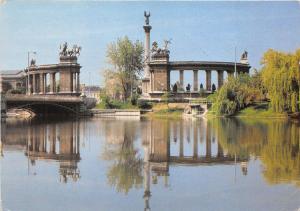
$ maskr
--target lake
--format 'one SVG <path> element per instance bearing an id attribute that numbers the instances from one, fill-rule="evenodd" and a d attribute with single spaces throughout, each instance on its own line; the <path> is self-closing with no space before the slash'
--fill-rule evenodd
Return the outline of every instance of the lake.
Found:
<path id="1" fill-rule="evenodd" d="M 67 119 L 63 121 L 35 119 L 31 120 L 8 119 L 1 126 L 1 201 L 0 210 L 23 211 L 47 210 L 51 211 L 68 210 L 196 210 L 291 210 L 298 211 L 300 207 L 300 123 L 287 120 L 268 120 L 215 118 L 209 119 L 174 119 L 114 118 L 92 118 L 88 119 Z"/>

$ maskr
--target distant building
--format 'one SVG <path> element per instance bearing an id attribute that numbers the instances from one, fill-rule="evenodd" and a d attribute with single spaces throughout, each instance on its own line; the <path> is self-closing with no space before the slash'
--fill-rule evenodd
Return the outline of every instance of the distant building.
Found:
<path id="1" fill-rule="evenodd" d="M 101 97 L 100 97 L 102 89 L 98 86 L 87 86 L 84 84 L 82 84 L 81 87 L 81 92 L 87 97 L 91 98 L 95 98 L 97 101 L 97 103 L 100 103 L 101 101 Z"/>
<path id="2" fill-rule="evenodd" d="M 20 90 L 25 90 L 26 86 L 25 73 L 23 70 L 7 70 L 3 71 L 0 71 L 0 91 L 1 93 L 5 93 L 9 91 L 10 90 L 17 90 L 22 91 Z"/>

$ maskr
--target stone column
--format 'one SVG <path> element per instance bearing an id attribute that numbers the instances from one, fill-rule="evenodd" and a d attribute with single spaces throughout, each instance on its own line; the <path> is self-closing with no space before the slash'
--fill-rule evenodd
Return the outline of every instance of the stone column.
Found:
<path id="1" fill-rule="evenodd" d="M 147 64 L 149 61 L 150 63 L 150 32 L 152 28 L 150 25 L 144 25 L 144 28 L 143 26 L 145 33 L 145 42 L 144 46 L 145 50 L 144 58 L 145 64 L 145 78 L 149 78 L 150 76 L 150 69 L 148 65 Z"/>
<path id="2" fill-rule="evenodd" d="M 222 87 L 224 78 L 224 73 L 223 75 L 224 71 L 222 70 L 218 70 L 218 89 L 220 89 Z"/>
<path id="3" fill-rule="evenodd" d="M 75 73 L 70 73 L 70 78 L 71 76 L 70 81 L 70 87 L 69 85 L 70 89 L 70 93 L 74 92 L 74 87 L 73 74 Z"/>
<path id="4" fill-rule="evenodd" d="M 47 74 L 48 73 L 44 74 L 44 93 L 47 93 Z"/>
<path id="5" fill-rule="evenodd" d="M 28 80 L 27 85 L 28 86 L 27 89 L 27 94 L 30 95 L 31 95 L 31 86 L 32 88 L 31 81 L 31 76 L 32 75 L 28 74 L 27 79 Z"/>
<path id="6" fill-rule="evenodd" d="M 36 74 L 32 74 L 32 82 L 33 82 L 32 86 L 33 90 L 33 94 L 36 94 Z"/>
<path id="7" fill-rule="evenodd" d="M 206 89 L 207 91 L 211 91 L 211 70 L 206 70 Z"/>
<path id="8" fill-rule="evenodd" d="M 73 93 L 76 93 L 77 91 L 77 84 L 76 77 L 77 73 L 73 73 Z"/>
<path id="9" fill-rule="evenodd" d="M 183 90 L 184 86 L 184 70 L 180 70 L 179 73 L 180 71 L 180 88 L 182 88 Z"/>
<path id="10" fill-rule="evenodd" d="M 40 85 L 39 94 L 44 94 L 44 87 L 45 89 L 44 85 L 45 87 L 44 82 L 44 73 L 41 73 L 40 76 Z"/>
<path id="11" fill-rule="evenodd" d="M 28 76 L 25 76 L 25 82 L 26 94 L 28 94 Z"/>
<path id="12" fill-rule="evenodd" d="M 55 86 L 56 88 L 55 77 L 55 73 L 50 73 L 50 91 L 51 95 L 53 92 L 54 94 L 56 90 Z"/>
<path id="13" fill-rule="evenodd" d="M 78 71 L 77 76 L 77 93 L 80 93 L 80 74 Z"/>
<path id="14" fill-rule="evenodd" d="M 229 77 L 234 77 L 234 72 L 229 71 L 231 72 L 227 71 L 228 78 Z"/>
<path id="15" fill-rule="evenodd" d="M 193 70 L 193 77 L 194 75 L 193 84 L 193 89 L 194 91 L 198 91 L 198 70 Z"/>

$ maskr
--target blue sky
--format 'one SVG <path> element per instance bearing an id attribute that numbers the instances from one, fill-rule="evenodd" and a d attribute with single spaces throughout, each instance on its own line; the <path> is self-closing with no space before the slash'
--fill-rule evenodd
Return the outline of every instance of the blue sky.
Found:
<path id="1" fill-rule="evenodd" d="M 31 1 L 9 0 L 4 4 L 0 5 L 0 69 L 21 69 L 27 66 L 27 50 L 37 50 L 37 64 L 58 63 L 59 44 L 67 40 L 71 44 L 75 43 L 81 45 L 83 49 L 79 61 L 82 66 L 81 82 L 100 85 L 104 82 L 100 71 L 107 66 L 105 55 L 107 45 L 118 38 L 127 35 L 130 39 L 144 41 L 144 32 L 142 27 L 144 23 L 143 11 L 151 10 L 150 24 L 152 25 L 151 40 L 157 40 L 161 45 L 164 39 L 172 39 L 170 60 L 195 60 L 234 61 L 234 48 L 237 47 L 238 60 L 244 50 L 249 51 L 249 60 L 252 67 L 259 68 L 261 57 L 266 50 L 271 48 L 283 51 L 291 52 L 300 47 L 300 8 L 298 2 L 114 2 L 92 1 Z M 178 74 L 173 72 L 172 77 L 173 82 L 177 80 Z M 191 79 L 191 73 L 185 73 L 186 80 Z M 200 80 L 205 76 L 200 74 Z"/>

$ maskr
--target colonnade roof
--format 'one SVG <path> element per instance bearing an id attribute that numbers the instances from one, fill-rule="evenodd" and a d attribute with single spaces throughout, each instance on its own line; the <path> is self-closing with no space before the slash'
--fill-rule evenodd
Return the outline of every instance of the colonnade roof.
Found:
<path id="1" fill-rule="evenodd" d="M 71 67 L 69 66 L 77 67 L 81 68 L 80 64 L 76 63 L 60 63 L 56 64 L 50 64 L 38 65 L 30 66 L 30 67 L 25 69 L 26 73 L 27 72 L 29 68 L 29 71 L 34 70 L 32 71 L 41 70 L 58 70 L 58 68 L 65 67 Z"/>
<path id="2" fill-rule="evenodd" d="M 233 72 L 236 65 L 237 70 L 240 71 L 249 71 L 250 67 L 252 66 L 248 65 L 250 64 L 237 62 L 238 63 L 233 62 L 229 62 L 211 61 L 170 61 L 166 63 L 166 62 L 155 61 L 151 61 L 149 64 L 150 66 L 154 65 L 168 65 L 170 70 L 222 70 L 229 71 Z"/>
<path id="3" fill-rule="evenodd" d="M 207 70 L 205 69 L 218 70 L 226 70 L 233 71 L 235 66 L 238 68 L 236 69 L 245 70 L 249 70 L 250 68 L 249 64 L 241 63 L 229 62 L 209 61 L 170 61 L 169 64 L 171 69 L 184 69 L 182 70 L 189 69 L 200 69 Z"/>

